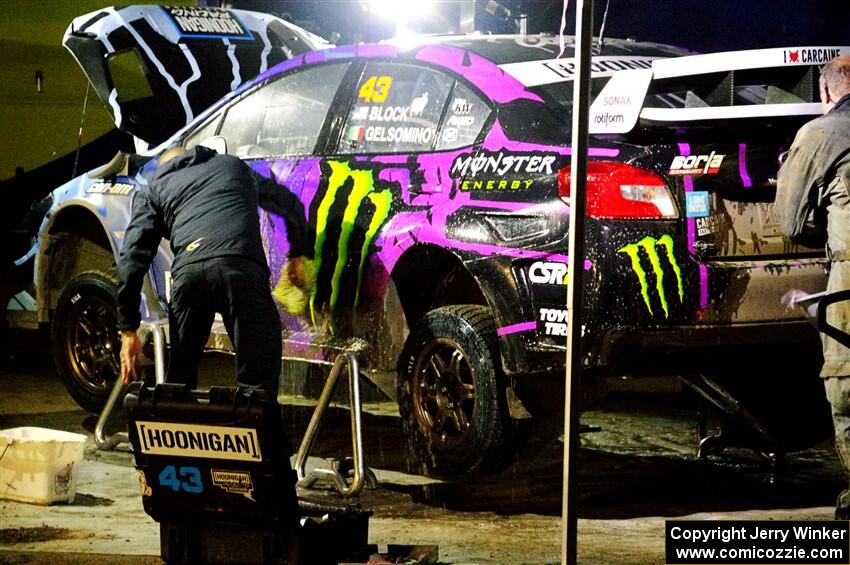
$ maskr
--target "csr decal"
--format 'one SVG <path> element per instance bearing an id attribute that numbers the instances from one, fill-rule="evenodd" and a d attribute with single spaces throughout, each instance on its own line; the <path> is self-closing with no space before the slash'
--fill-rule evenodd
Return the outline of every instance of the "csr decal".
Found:
<path id="1" fill-rule="evenodd" d="M 211 469 L 212 480 L 214 485 L 229 493 L 239 494 L 252 501 L 257 502 L 253 497 L 254 486 L 250 472 L 244 471 Z"/>
<path id="2" fill-rule="evenodd" d="M 723 162 L 723 159 L 726 155 L 716 153 L 713 151 L 707 155 L 678 155 L 673 158 L 673 163 L 670 164 L 670 170 L 667 172 L 672 175 L 713 175 L 720 172 L 720 166 Z"/>
<path id="3" fill-rule="evenodd" d="M 560 285 L 567 284 L 567 265 L 559 262 L 537 261 L 531 265 L 528 272 L 529 280 L 535 284 L 541 284 Z"/>
<path id="4" fill-rule="evenodd" d="M 256 429 L 243 428 L 137 421 L 136 426 L 142 452 L 155 455 L 169 455 L 183 457 L 209 458 L 248 461 L 258 461 L 262 459 Z"/>
<path id="5" fill-rule="evenodd" d="M 797 49 L 793 50 L 787 49 L 783 51 L 783 63 L 816 64 L 827 63 L 835 57 L 841 54 L 841 49 L 837 48 L 822 48 L 820 49 Z"/>
<path id="6" fill-rule="evenodd" d="M 568 311 L 562 309 L 540 308 L 539 313 L 539 320 L 544 323 L 545 335 L 563 336 L 567 336 L 567 325 L 566 323 Z"/>
<path id="7" fill-rule="evenodd" d="M 511 153 L 482 151 L 478 153 L 460 156 L 454 160 L 450 173 L 450 177 L 457 178 L 466 176 L 493 175 L 501 176 L 507 174 L 553 174 L 553 166 L 558 156 L 554 155 L 541 153 Z"/>
<path id="8" fill-rule="evenodd" d="M 321 198 L 317 198 L 311 206 L 310 215 L 315 218 L 316 232 L 314 270 L 316 274 L 316 283 L 310 296 L 310 310 L 315 323 L 319 305 L 328 304 L 332 312 L 343 299 L 343 293 L 350 289 L 354 289 L 353 306 L 357 307 L 364 269 L 370 246 L 389 214 L 392 202 L 391 190 L 377 187 L 372 170 L 352 168 L 349 162 L 327 161 L 321 165 L 324 188 Z M 352 299 L 346 295 L 345 300 Z"/>
<path id="9" fill-rule="evenodd" d="M 683 302 L 683 284 L 681 271 L 675 258 L 673 238 L 666 234 L 657 239 L 651 236 L 647 236 L 635 243 L 631 243 L 620 248 L 618 252 L 623 253 L 629 257 L 632 269 L 639 281 L 642 296 L 645 304 L 650 314 L 654 314 L 650 293 L 647 272 L 644 267 L 644 261 L 647 261 L 655 280 L 655 289 L 665 317 L 669 316 L 668 302 L 664 285 L 665 271 L 659 249 L 663 250 L 666 263 L 675 275 L 678 295 L 679 304 Z"/>

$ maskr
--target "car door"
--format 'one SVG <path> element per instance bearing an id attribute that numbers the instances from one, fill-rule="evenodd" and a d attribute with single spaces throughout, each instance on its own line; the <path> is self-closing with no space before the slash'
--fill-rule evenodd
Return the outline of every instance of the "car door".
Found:
<path id="1" fill-rule="evenodd" d="M 446 72 L 410 61 L 367 60 L 347 93 L 345 113 L 332 137 L 322 171 L 321 194 L 311 205 L 310 216 L 318 224 L 317 255 L 319 260 L 316 301 L 329 311 L 337 329 L 363 335 L 372 334 L 387 321 L 383 315 L 390 273 L 405 249 L 419 242 L 446 246 L 445 215 L 451 212 L 458 183 L 452 176 L 452 164 L 461 152 L 469 153 L 490 116 L 490 107 L 468 86 Z M 401 339 L 401 331 L 386 332 Z"/>
<path id="2" fill-rule="evenodd" d="M 350 60 L 302 67 L 266 82 L 247 92 L 228 106 L 217 130 L 206 126 L 204 135 L 215 133 L 224 140 L 227 152 L 243 159 L 258 173 L 274 180 L 280 185 L 280 190 L 288 190 L 301 199 L 305 210 L 309 210 L 316 192 L 320 161 L 318 151 L 327 135 L 332 114 L 330 110 L 337 95 L 337 91 L 350 66 Z M 260 226 L 276 297 L 281 305 L 282 321 L 285 328 L 293 330 L 303 329 L 305 323 L 304 317 L 288 311 L 281 302 L 280 285 L 289 245 L 284 221 L 276 215 L 260 209 Z M 188 139 L 187 143 L 201 142 L 196 139 Z M 214 115 L 208 124 L 217 120 Z M 310 228 L 315 230 L 315 222 Z"/>

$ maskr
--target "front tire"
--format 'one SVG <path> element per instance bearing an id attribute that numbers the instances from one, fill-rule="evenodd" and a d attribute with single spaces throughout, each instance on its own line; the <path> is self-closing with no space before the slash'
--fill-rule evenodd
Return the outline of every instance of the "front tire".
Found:
<path id="1" fill-rule="evenodd" d="M 454 476 L 466 473 L 483 473 L 493 471 L 510 463 L 509 420 L 504 393 L 504 378 L 501 372 L 495 322 L 487 307 L 476 305 L 455 305 L 429 311 L 414 328 L 406 341 L 399 364 L 398 399 L 401 416 L 412 456 L 426 474 L 441 476 Z"/>
<path id="2" fill-rule="evenodd" d="M 100 412 L 120 372 L 120 340 L 117 328 L 117 280 L 114 274 L 100 271 L 86 271 L 72 278 L 64 288 L 53 316 L 51 331 L 54 364 L 69 393 L 81 407 L 91 412 Z"/>

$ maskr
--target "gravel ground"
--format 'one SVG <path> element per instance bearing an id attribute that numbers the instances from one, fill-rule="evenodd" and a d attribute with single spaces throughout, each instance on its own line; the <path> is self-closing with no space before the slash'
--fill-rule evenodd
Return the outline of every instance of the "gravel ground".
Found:
<path id="1" fill-rule="evenodd" d="M 665 520 L 672 518 L 707 519 L 831 519 L 834 496 L 842 488 L 843 476 L 829 442 L 789 456 L 776 466 L 744 450 L 732 450 L 724 456 L 695 461 L 694 403 L 677 391 L 659 395 L 612 395 L 598 408 L 585 413 L 579 463 L 579 558 L 581 563 L 621 565 L 663 563 Z M 377 471 L 381 487 L 363 492 L 359 503 L 373 511 L 368 540 L 382 548 L 391 543 L 439 545 L 440 563 L 515 564 L 559 563 L 561 531 L 561 443 L 556 443 L 535 457 L 526 457 L 499 475 L 445 483 L 410 474 L 402 454 L 401 424 L 391 404 L 372 404 L 364 419 L 367 463 Z M 85 433 L 89 436 L 84 462 L 80 465 L 75 503 L 45 507 L 0 500 L 0 564 L 107 563 L 159 563 L 159 528 L 142 510 L 132 455 L 124 451 L 98 452 L 91 437 L 96 418 L 78 409 L 54 374 L 45 355 L 18 355 L 15 363 L 0 370 L 0 429 L 28 425 Z M 333 408 L 320 436 L 317 456 L 329 456 L 349 450 L 347 409 Z M 310 400 L 291 398 L 288 425 L 292 441 L 297 443 L 310 415 Z M 326 485 L 319 490 L 300 494 L 329 502 L 336 499 Z M 207 361 L 218 366 L 220 358 Z"/>

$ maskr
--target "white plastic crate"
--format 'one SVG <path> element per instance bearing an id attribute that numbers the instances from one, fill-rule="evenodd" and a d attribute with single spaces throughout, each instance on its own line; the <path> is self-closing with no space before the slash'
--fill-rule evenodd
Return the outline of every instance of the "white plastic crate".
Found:
<path id="1" fill-rule="evenodd" d="M 0 499 L 5 499 L 45 505 L 57 502 L 73 502 L 76 492 L 77 469 L 83 457 L 86 435 L 35 427 L 19 427 L 0 431 Z"/>

